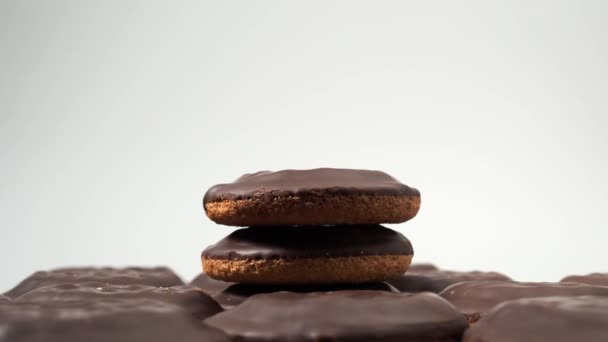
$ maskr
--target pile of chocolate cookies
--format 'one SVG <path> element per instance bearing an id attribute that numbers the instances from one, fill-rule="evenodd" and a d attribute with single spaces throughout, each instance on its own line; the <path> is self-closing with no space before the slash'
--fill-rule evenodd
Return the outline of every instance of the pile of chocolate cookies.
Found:
<path id="1" fill-rule="evenodd" d="M 311 170 L 287 170 L 276 172 L 261 172 L 244 175 L 232 183 L 217 185 L 208 190 L 204 198 L 204 208 L 209 218 L 220 224 L 248 227 L 235 231 L 201 253 L 204 272 L 213 279 L 236 283 L 214 296 L 228 311 L 208 319 L 207 323 L 222 330 L 233 338 L 249 340 L 366 340 L 381 338 L 386 340 L 427 339 L 451 341 L 459 338 L 466 324 L 462 316 L 440 297 L 432 294 L 398 294 L 396 289 L 384 281 L 398 278 L 408 270 L 413 254 L 411 243 L 403 235 L 379 224 L 404 222 L 416 216 L 420 206 L 420 193 L 383 172 L 377 171 L 323 168 Z M 423 316 L 427 317 L 426 325 L 416 323 Z"/>
<path id="2" fill-rule="evenodd" d="M 608 273 L 569 276 L 555 283 L 517 282 L 498 272 L 460 272 L 440 269 L 431 264 L 410 264 L 413 254 L 412 245 L 403 235 L 379 224 L 405 222 L 415 216 L 420 206 L 420 193 L 380 171 L 333 169 L 263 172 L 243 176 L 232 183 L 213 186 L 204 197 L 205 212 L 215 223 L 247 227 L 235 231 L 202 252 L 203 272 L 187 285 L 167 267 L 95 268 L 66 268 L 34 273 L 0 297 L 0 342 L 83 341 L 95 342 L 116 341 L 156 342 L 167 341 L 462 341 L 470 342 L 608 341 Z"/>
<path id="3" fill-rule="evenodd" d="M 276 172 L 260 172 L 242 176 L 233 183 L 217 185 L 208 190 L 204 197 L 204 208 L 209 218 L 220 224 L 249 227 L 236 231 L 203 251 L 202 260 L 204 271 L 214 279 L 241 283 L 298 285 L 315 284 L 353 284 L 375 282 L 396 278 L 407 271 L 413 255 L 412 245 L 403 235 L 379 224 L 404 222 L 416 216 L 420 206 L 420 193 L 382 172 L 374 171 L 324 168 L 312 170 L 287 170 Z"/>

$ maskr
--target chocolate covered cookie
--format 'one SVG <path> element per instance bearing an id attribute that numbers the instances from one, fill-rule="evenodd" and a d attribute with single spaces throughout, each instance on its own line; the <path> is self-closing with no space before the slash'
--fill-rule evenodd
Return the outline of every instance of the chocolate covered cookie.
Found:
<path id="1" fill-rule="evenodd" d="M 243 175 L 232 183 L 215 185 L 207 191 L 204 197 L 203 204 L 207 216 L 216 223 L 234 226 L 290 225 L 369 224 L 405 222 L 416 215 L 420 206 L 420 191 L 403 184 L 382 171 L 322 168 L 309 170 L 284 170 L 276 172 L 265 171 Z"/>
<path id="2" fill-rule="evenodd" d="M 587 275 L 571 275 L 564 278 L 559 282 L 572 282 L 593 285 L 604 286 L 608 286 L 608 273 L 592 273 Z"/>
<path id="3" fill-rule="evenodd" d="M 203 319 L 222 311 L 218 303 L 198 288 L 193 286 L 157 287 L 142 285 L 109 285 L 102 283 L 92 283 L 65 284 L 53 285 L 33 290 L 17 298 L 15 302 L 24 302 L 45 303 L 49 305 L 70 302 L 102 302 L 106 300 L 142 298 L 152 299 L 177 305 L 198 319 Z"/>
<path id="4" fill-rule="evenodd" d="M 245 284 L 243 283 L 235 284 L 216 294 L 212 297 L 225 309 L 230 309 L 240 304 L 248 298 L 255 295 L 279 292 L 283 291 L 301 293 L 324 292 L 329 292 L 351 290 L 351 291 L 366 290 L 385 291 L 398 293 L 398 290 L 386 282 L 380 282 L 376 283 L 346 284 L 310 285 L 273 285 Z"/>
<path id="5" fill-rule="evenodd" d="M 402 234 L 379 225 L 355 225 L 357 226 L 263 227 L 252 227 L 238 230 L 203 251 L 202 258 L 204 273 L 215 279 L 236 282 L 271 284 L 317 284 L 377 282 L 398 277 L 408 269 L 413 253 L 412 245 Z"/>
<path id="6" fill-rule="evenodd" d="M 562 342 L 582 341 L 587 342 L 603 342 L 608 341 L 608 297 L 582 296 L 584 297 L 554 297 L 523 299 L 505 302 L 491 311 L 465 333 L 464 342 L 504 342 L 508 341 L 527 342 L 539 342 L 543 341 Z"/>
<path id="7" fill-rule="evenodd" d="M 34 289 L 46 286 L 59 284 L 70 283 L 97 282 L 118 285 L 129 285 L 133 284 L 154 286 L 159 287 L 166 287 L 184 285 L 183 281 L 171 270 L 166 267 L 130 267 L 126 268 L 96 267 L 77 267 L 75 268 L 62 268 L 49 271 L 42 271 L 32 274 L 7 293 L 5 295 L 11 298 L 16 298 Z"/>
<path id="8" fill-rule="evenodd" d="M 109 298 L 102 301 L 48 303 L 38 303 L 0 302 L 0 342 L 46 342 L 50 341 L 73 342 L 158 342 L 177 341 L 183 342 L 218 341 L 230 341 L 222 332 L 201 323 L 183 311 L 180 306 L 157 300 L 146 298 Z"/>
<path id="9" fill-rule="evenodd" d="M 412 293 L 430 291 L 428 292 L 439 293 L 452 284 L 468 281 L 478 281 L 493 280 L 510 281 L 511 279 L 505 275 L 495 272 L 468 271 L 468 272 L 423 269 L 413 270 L 411 266 L 407 273 L 398 278 L 386 281 L 402 292 L 410 292 Z"/>
<path id="10" fill-rule="evenodd" d="M 459 341 L 466 326 L 466 321 L 463 316 L 444 300 L 436 295 L 428 293 L 418 294 L 409 294 L 378 291 L 339 291 L 337 292 L 304 294 L 285 292 L 257 295 L 250 298 L 237 307 L 207 319 L 206 323 L 222 330 L 235 340 L 244 341 L 379 341 L 391 342 L 412 341 L 454 342 Z"/>
<path id="11" fill-rule="evenodd" d="M 546 283 L 495 281 L 473 281 L 458 283 L 450 286 L 439 294 L 446 299 L 458 309 L 462 312 L 466 314 L 470 322 L 473 323 L 497 305 L 505 301 L 526 298 L 559 296 L 566 297 L 583 296 L 587 295 L 608 296 L 608 287 L 571 283 Z"/>

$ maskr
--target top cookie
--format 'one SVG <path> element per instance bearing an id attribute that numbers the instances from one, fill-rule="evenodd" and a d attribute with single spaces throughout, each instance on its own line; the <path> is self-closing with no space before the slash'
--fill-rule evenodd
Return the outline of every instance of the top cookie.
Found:
<path id="1" fill-rule="evenodd" d="M 344 169 L 321 168 L 309 170 L 284 170 L 275 172 L 265 171 L 243 175 L 232 183 L 215 185 L 208 190 L 204 197 L 203 204 L 207 216 L 216 223 L 235 226 L 280 225 L 317 225 L 401 223 L 413 218 L 418 212 L 420 205 L 420 192 L 401 183 L 386 173 L 379 171 Z"/>

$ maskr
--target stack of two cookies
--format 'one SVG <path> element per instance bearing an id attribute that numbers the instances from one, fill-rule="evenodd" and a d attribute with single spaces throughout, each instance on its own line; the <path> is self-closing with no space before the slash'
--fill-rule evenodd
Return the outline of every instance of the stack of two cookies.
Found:
<path id="1" fill-rule="evenodd" d="M 249 227 L 237 230 L 202 252 L 203 271 L 211 278 L 231 282 L 274 285 L 302 285 L 355 284 L 379 282 L 399 277 L 408 270 L 413 254 L 412 245 L 403 235 L 379 224 L 405 222 L 417 214 L 420 204 L 420 193 L 416 189 L 406 186 L 384 172 L 377 171 L 323 168 L 310 170 L 287 170 L 275 172 L 261 172 L 244 175 L 232 183 L 216 185 L 208 190 L 204 198 L 204 209 L 209 218 L 219 224 Z"/>

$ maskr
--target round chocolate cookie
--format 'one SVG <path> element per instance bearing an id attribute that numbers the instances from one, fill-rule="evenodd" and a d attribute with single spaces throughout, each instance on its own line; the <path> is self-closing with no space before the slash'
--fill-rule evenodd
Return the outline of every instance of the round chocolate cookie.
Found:
<path id="1" fill-rule="evenodd" d="M 339 292 L 301 294 L 288 292 L 256 295 L 234 308 L 207 319 L 206 323 L 222 330 L 236 340 L 243 341 L 377 341 L 391 342 L 412 341 L 454 342 L 459 341 L 466 326 L 466 319 L 444 300 L 436 295 L 428 293 L 418 294 L 409 294 L 378 291 L 338 291 Z"/>
<path id="2" fill-rule="evenodd" d="M 131 267 L 123 268 L 101 267 L 77 267 L 73 268 L 62 268 L 49 271 L 40 271 L 33 274 L 28 277 L 21 282 L 14 288 L 4 294 L 11 298 L 16 298 L 32 290 L 46 286 L 60 284 L 70 283 L 97 282 L 118 285 L 129 285 L 133 284 L 154 286 L 159 287 L 164 287 L 184 285 L 183 281 L 170 269 L 166 267 Z"/>
<path id="3" fill-rule="evenodd" d="M 253 227 L 237 230 L 215 244 L 205 249 L 202 254 L 202 262 L 205 273 L 215 279 L 234 282 L 271 284 L 316 284 L 377 282 L 398 277 L 406 271 L 413 255 L 413 250 L 409 240 L 399 233 L 379 225 L 356 225 L 351 226 L 269 227 Z"/>
<path id="4" fill-rule="evenodd" d="M 473 281 L 454 284 L 443 290 L 440 295 L 446 299 L 458 309 L 466 315 L 470 323 L 473 323 L 497 305 L 505 301 L 525 298 L 540 297 L 550 297 L 555 296 L 570 297 L 590 295 L 599 296 L 608 296 L 608 287 L 590 285 L 573 283 L 543 283 L 523 282 L 501 281 Z"/>
<path id="5" fill-rule="evenodd" d="M 309 285 L 273 285 L 251 284 L 240 283 L 235 284 L 216 294 L 213 297 L 222 307 L 227 310 L 239 305 L 248 298 L 255 295 L 279 292 L 283 291 L 300 293 L 323 292 L 329 292 L 349 290 L 355 291 L 360 290 L 368 290 L 385 291 L 398 293 L 398 290 L 386 282 L 378 282 L 376 283 L 345 284 Z"/>
<path id="6" fill-rule="evenodd" d="M 465 333 L 464 342 L 505 342 L 509 341 L 526 342 L 548 341 L 555 342 L 570 342 L 574 341 L 595 342 L 603 342 L 608 341 L 608 297 L 582 296 L 584 297 L 554 297 L 523 299 L 505 302 L 488 313 Z"/>
<path id="7" fill-rule="evenodd" d="M 107 300 L 141 298 L 153 299 L 177 305 L 198 319 L 204 319 L 222 311 L 218 303 L 200 289 L 194 286 L 156 287 L 144 285 L 109 285 L 102 283 L 92 283 L 67 284 L 53 285 L 33 290 L 19 297 L 14 301 L 21 302 L 46 303 L 50 305 L 58 303 L 71 302 L 101 302 Z"/>
<path id="8" fill-rule="evenodd" d="M 572 282 L 593 285 L 604 286 L 608 286 L 608 273 L 592 273 L 587 275 L 571 275 L 564 278 L 559 282 Z"/>
<path id="9" fill-rule="evenodd" d="M 495 272 L 467 271 L 462 272 L 458 271 L 436 270 L 412 270 L 411 266 L 407 273 L 398 278 L 386 281 L 402 292 L 423 292 L 427 291 L 435 293 L 439 293 L 449 286 L 456 283 L 468 281 L 480 281 L 493 280 L 510 281 L 511 279 L 505 275 Z"/>
<path id="10" fill-rule="evenodd" d="M 416 216 L 420 206 L 420 192 L 401 183 L 389 175 L 380 171 L 321 168 L 309 170 L 284 170 L 276 172 L 264 171 L 243 175 L 232 183 L 215 185 L 207 191 L 204 197 L 203 204 L 207 216 L 216 223 L 235 226 L 279 225 L 371 224 L 404 222 Z"/>

